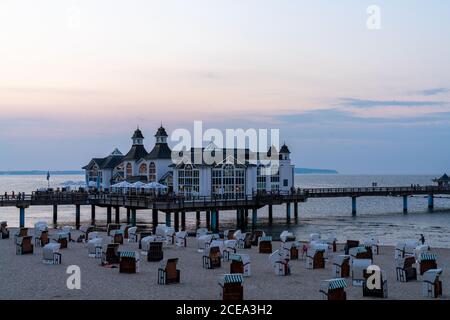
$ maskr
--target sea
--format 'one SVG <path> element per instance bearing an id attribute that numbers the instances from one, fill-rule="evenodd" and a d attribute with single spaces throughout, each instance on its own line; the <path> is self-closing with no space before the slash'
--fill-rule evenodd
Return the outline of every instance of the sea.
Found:
<path id="1" fill-rule="evenodd" d="M 394 245 L 400 240 L 419 239 L 421 233 L 430 245 L 436 247 L 450 248 L 450 196 L 443 195 L 435 197 L 434 210 L 429 211 L 426 196 L 408 197 L 408 214 L 403 214 L 403 201 L 401 197 L 357 197 L 357 214 L 354 218 L 351 213 L 351 198 L 308 199 L 307 203 L 299 203 L 299 217 L 295 221 L 292 207 L 291 212 L 291 224 L 286 223 L 286 205 L 272 207 L 274 220 L 272 226 L 268 226 L 268 209 L 264 208 L 258 210 L 258 228 L 275 237 L 285 229 L 295 233 L 298 239 L 307 240 L 311 233 L 320 233 L 323 237 L 336 236 L 339 242 L 348 239 L 378 238 L 381 244 Z M 295 176 L 295 184 L 299 188 L 369 187 L 375 181 L 379 187 L 388 186 L 432 185 L 432 179 L 441 175 L 383 175 L 304 174 Z M 15 192 L 28 192 L 47 187 L 46 175 L 0 175 L 0 194 Z M 26 226 L 31 227 L 40 219 L 52 223 L 52 207 L 36 206 L 26 209 Z M 84 184 L 84 175 L 53 175 L 50 179 L 50 186 L 54 188 L 69 185 Z M 75 206 L 60 206 L 58 210 L 58 225 L 75 225 Z M 19 223 L 19 210 L 14 207 L 0 207 L 0 220 L 7 220 L 10 227 L 17 227 Z M 236 213 L 231 211 L 221 211 L 220 216 L 220 226 L 222 230 L 236 228 Z M 151 210 L 138 210 L 137 215 L 138 224 L 151 224 Z M 186 230 L 195 230 L 195 213 L 186 213 Z M 81 222 L 90 223 L 90 206 L 81 206 Z M 106 224 L 106 209 L 96 208 L 97 224 Z M 165 222 L 165 214 L 161 212 L 159 216 L 159 222 Z M 124 222 L 126 218 L 125 209 L 121 209 L 121 218 Z M 205 216 L 202 212 L 201 226 L 205 226 Z"/>

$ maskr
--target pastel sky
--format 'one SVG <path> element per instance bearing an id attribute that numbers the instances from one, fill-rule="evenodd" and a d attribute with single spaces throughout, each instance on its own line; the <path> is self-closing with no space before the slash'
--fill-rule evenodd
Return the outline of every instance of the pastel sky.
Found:
<path id="1" fill-rule="evenodd" d="M 168 131 L 178 128 L 192 129 L 194 120 L 202 120 L 205 128 L 280 128 L 282 138 L 290 147 L 294 161 L 298 167 L 333 168 L 343 173 L 441 173 L 450 169 L 450 2 L 438 0 L 420 1 L 411 0 L 367 1 L 363 0 L 315 1 L 287 0 L 135 0 L 125 1 L 103 0 L 1 0 L 0 5 L 0 170 L 39 169 L 47 170 L 78 169 L 95 156 L 104 156 L 118 146 L 123 153 L 129 150 L 131 133 L 138 124 L 147 138 L 146 143 L 148 150 L 153 146 L 153 135 L 162 120 Z M 380 30 L 369 30 L 366 24 L 369 5 L 378 5 L 381 10 Z"/>

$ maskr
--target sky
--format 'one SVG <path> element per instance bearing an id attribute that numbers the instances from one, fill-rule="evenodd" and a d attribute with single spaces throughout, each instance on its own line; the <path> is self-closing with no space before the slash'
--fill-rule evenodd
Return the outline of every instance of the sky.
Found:
<path id="1" fill-rule="evenodd" d="M 192 129 L 194 120 L 203 121 L 204 128 L 280 128 L 280 138 L 288 144 L 293 161 L 298 167 L 329 168 L 350 174 L 437 174 L 450 170 L 450 1 L 380 0 L 303 1 L 299 0 L 133 0 L 125 1 L 103 0 L 66 1 L 60 0 L 1 0 L 0 5 L 0 170 L 64 170 L 79 169 L 93 157 L 107 156 L 116 146 L 124 153 L 130 148 L 130 138 L 137 125 L 143 130 L 147 149 L 151 150 L 156 130 L 162 121 L 169 133 L 178 128 Z M 373 5 L 379 7 L 379 14 L 367 9 Z M 368 19 L 381 28 L 368 28 Z"/>

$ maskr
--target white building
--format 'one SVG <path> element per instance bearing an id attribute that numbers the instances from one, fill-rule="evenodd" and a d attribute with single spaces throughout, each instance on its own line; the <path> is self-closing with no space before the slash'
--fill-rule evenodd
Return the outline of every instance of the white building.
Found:
<path id="1" fill-rule="evenodd" d="M 167 134 L 162 125 L 155 135 L 155 145 L 151 151 L 147 152 L 144 146 L 144 137 L 139 127 L 132 136 L 132 146 L 129 152 L 124 156 L 116 149 L 112 154 L 104 158 L 93 158 L 87 166 L 83 167 L 86 171 L 86 180 L 99 188 L 108 189 L 110 185 L 123 180 L 131 182 L 137 181 L 150 182 L 155 181 L 169 186 L 169 190 L 179 194 L 199 196 L 213 196 L 231 198 L 242 198 L 257 192 L 288 192 L 294 185 L 294 166 L 291 162 L 289 148 L 284 144 L 278 153 L 274 146 L 262 154 L 253 153 L 246 149 L 220 149 L 211 144 L 205 148 L 192 149 L 188 152 L 172 152 L 167 143 Z M 270 163 L 262 161 L 267 159 L 277 160 Z"/>

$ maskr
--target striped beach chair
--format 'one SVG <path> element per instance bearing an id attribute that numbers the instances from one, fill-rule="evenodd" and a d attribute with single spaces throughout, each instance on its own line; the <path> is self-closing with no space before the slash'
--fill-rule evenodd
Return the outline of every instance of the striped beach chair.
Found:
<path id="1" fill-rule="evenodd" d="M 243 283 L 244 279 L 242 274 L 225 274 L 220 276 L 219 281 L 219 285 L 221 288 L 220 292 L 220 296 L 223 301 L 243 301 Z"/>
<path id="2" fill-rule="evenodd" d="M 437 263 L 437 254 L 428 252 L 422 252 L 420 256 L 419 263 L 419 267 L 420 275 L 422 275 L 427 271 L 432 269 L 436 269 L 438 268 Z"/>
<path id="3" fill-rule="evenodd" d="M 272 237 L 270 236 L 260 236 L 258 240 L 259 249 L 259 253 L 267 254 L 271 254 L 272 252 Z"/>
<path id="4" fill-rule="evenodd" d="M 139 265 L 140 261 L 138 252 L 133 251 L 120 251 L 120 257 L 119 272 L 121 273 L 125 273 L 130 274 L 139 272 Z"/>
<path id="5" fill-rule="evenodd" d="M 47 243 L 43 248 L 43 263 L 48 264 L 53 264 L 53 265 L 57 264 L 61 264 L 61 253 L 59 252 L 61 245 L 60 243 Z"/>
<path id="6" fill-rule="evenodd" d="M 443 269 L 430 269 L 423 274 L 422 292 L 422 296 L 425 297 L 437 298 L 442 295 L 442 281 L 440 281 L 440 277 L 442 274 Z"/>
<path id="7" fill-rule="evenodd" d="M 324 280 L 321 282 L 320 289 L 319 291 L 323 300 L 346 300 L 346 294 L 345 289 L 347 286 L 345 279 L 340 278 L 336 278 L 334 279 Z"/>
<path id="8" fill-rule="evenodd" d="M 250 256 L 246 254 L 231 254 L 230 253 L 229 258 L 231 260 L 230 269 L 230 274 L 241 274 L 246 277 L 248 277 L 251 275 L 251 271 Z"/>

